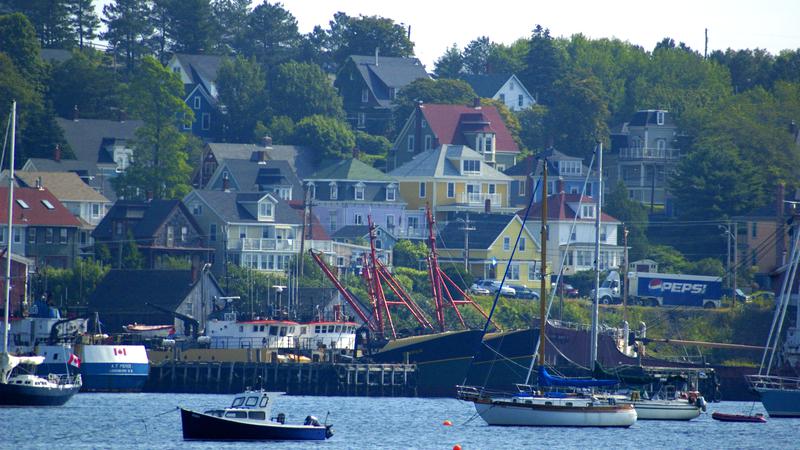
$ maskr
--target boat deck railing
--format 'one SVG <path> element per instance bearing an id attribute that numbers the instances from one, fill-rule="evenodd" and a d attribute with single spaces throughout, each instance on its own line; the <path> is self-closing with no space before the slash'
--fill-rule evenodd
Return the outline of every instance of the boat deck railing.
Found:
<path id="1" fill-rule="evenodd" d="M 800 390 L 800 378 L 785 377 L 765 375 L 747 375 L 746 378 L 751 388 L 758 390 L 759 389 L 790 390 Z"/>

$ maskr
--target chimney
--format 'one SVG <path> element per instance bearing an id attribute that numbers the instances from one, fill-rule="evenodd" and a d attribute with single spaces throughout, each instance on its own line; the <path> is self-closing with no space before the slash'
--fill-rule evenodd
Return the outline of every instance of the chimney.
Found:
<path id="1" fill-rule="evenodd" d="M 375 50 L 375 66 L 378 66 L 379 64 L 379 47 L 376 47 Z"/>
<path id="2" fill-rule="evenodd" d="M 222 187 L 223 191 L 228 192 L 229 192 L 230 188 L 229 181 L 229 177 L 227 172 L 225 172 L 224 174 L 223 172 Z"/>
<path id="3" fill-rule="evenodd" d="M 53 160 L 60 163 L 62 154 L 61 146 L 60 144 L 56 144 L 53 155 Z"/>
<path id="4" fill-rule="evenodd" d="M 77 104 L 75 104 L 73 110 L 73 121 L 76 121 L 76 123 L 79 119 L 79 110 Z"/>
<path id="5" fill-rule="evenodd" d="M 36 180 L 35 181 L 35 185 L 36 189 L 40 190 L 44 190 L 44 189 L 41 176 L 37 176 Z"/>
<path id="6" fill-rule="evenodd" d="M 491 200 L 490 198 L 486 198 L 484 204 L 484 213 L 489 214 L 491 213 Z"/>
<path id="7" fill-rule="evenodd" d="M 411 39 L 411 25 L 408 25 L 407 32 L 407 37 L 410 41 Z"/>
<path id="8" fill-rule="evenodd" d="M 564 193 L 563 179 L 564 178 L 560 177 L 557 179 L 556 188 L 556 194 L 559 194 Z"/>
<path id="9" fill-rule="evenodd" d="M 117 112 L 118 118 L 118 122 L 125 122 L 126 118 L 126 114 L 124 110 L 120 109 L 118 109 Z"/>
<path id="10" fill-rule="evenodd" d="M 354 147 L 352 150 L 352 156 L 354 159 L 358 159 L 360 151 L 359 151 L 358 147 Z"/>
<path id="11" fill-rule="evenodd" d="M 476 109 L 480 109 L 481 107 L 481 98 L 476 96 L 473 100 L 473 107 Z"/>
<path id="12" fill-rule="evenodd" d="M 272 136 L 265 136 L 262 138 L 262 142 L 265 149 L 272 149 L 272 145 L 273 141 L 271 137 Z"/>

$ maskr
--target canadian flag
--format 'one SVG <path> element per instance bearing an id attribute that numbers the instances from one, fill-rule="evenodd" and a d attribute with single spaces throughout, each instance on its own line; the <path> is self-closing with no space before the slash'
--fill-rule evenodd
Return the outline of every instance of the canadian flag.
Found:
<path id="1" fill-rule="evenodd" d="M 68 364 L 77 368 L 80 368 L 81 362 L 80 358 L 76 355 L 75 354 L 71 354 L 68 360 Z"/>

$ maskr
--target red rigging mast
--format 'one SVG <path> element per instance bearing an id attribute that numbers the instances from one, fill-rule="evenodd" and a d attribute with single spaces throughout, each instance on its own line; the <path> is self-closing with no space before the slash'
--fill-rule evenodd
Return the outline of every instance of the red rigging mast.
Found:
<path id="1" fill-rule="evenodd" d="M 446 327 L 444 314 L 445 308 L 452 307 L 459 321 L 464 328 L 468 328 L 462 316 L 458 306 L 467 304 L 472 306 L 487 320 L 488 316 L 477 303 L 475 303 L 467 293 L 463 290 L 443 271 L 439 265 L 434 230 L 435 220 L 429 205 L 426 210 L 429 235 L 429 253 L 427 257 L 429 277 L 431 282 L 432 290 L 432 294 L 434 299 L 437 321 L 440 331 L 445 331 Z M 460 296 L 457 300 L 449 288 L 453 288 Z M 496 323 L 492 322 L 496 327 Z"/>
<path id="2" fill-rule="evenodd" d="M 344 287 L 338 279 L 332 272 L 325 262 L 321 258 L 319 253 L 315 253 L 312 249 L 308 250 L 314 260 L 320 267 L 323 272 L 331 281 L 344 298 L 354 311 L 372 332 L 378 332 L 378 326 L 374 319 L 375 316 L 370 317 L 364 310 L 361 304 L 346 287 Z"/>

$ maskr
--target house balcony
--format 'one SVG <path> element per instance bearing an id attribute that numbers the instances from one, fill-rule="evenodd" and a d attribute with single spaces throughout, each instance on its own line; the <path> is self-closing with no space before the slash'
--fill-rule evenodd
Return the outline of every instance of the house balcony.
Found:
<path id="1" fill-rule="evenodd" d="M 483 207 L 488 199 L 489 200 L 491 207 L 502 207 L 502 199 L 501 195 L 496 193 L 492 194 L 486 193 L 471 193 L 467 192 L 459 194 L 459 204 L 478 207 Z"/>
<path id="2" fill-rule="evenodd" d="M 651 147 L 635 148 L 621 148 L 619 155 L 620 160 L 646 160 L 677 161 L 681 156 L 680 149 L 668 148 L 655 148 Z"/>
<path id="3" fill-rule="evenodd" d="M 285 251 L 298 252 L 300 249 L 300 239 L 285 239 L 255 238 L 243 238 L 239 240 L 238 245 L 233 247 L 243 251 Z"/>

